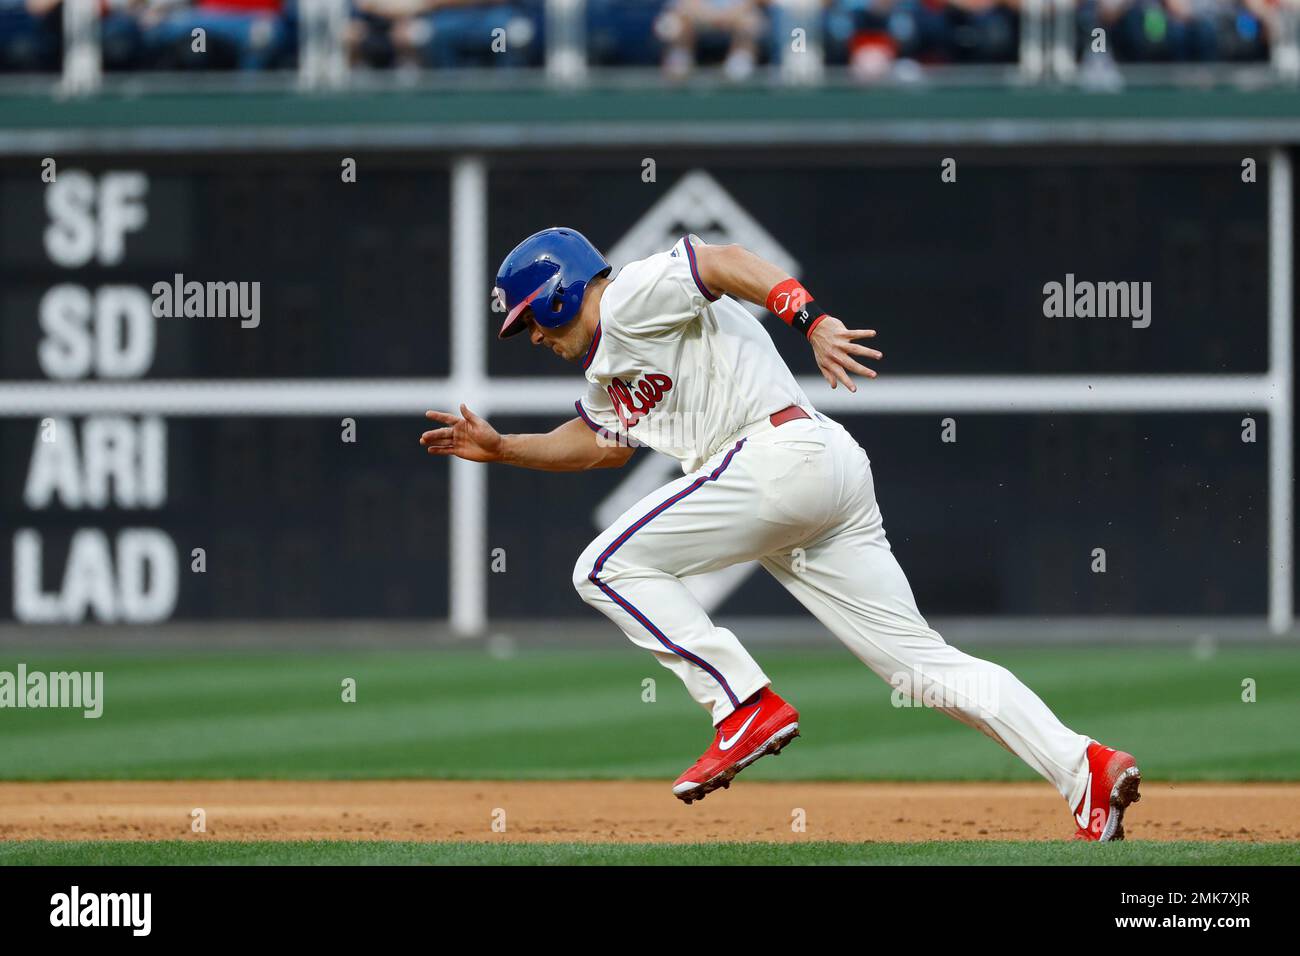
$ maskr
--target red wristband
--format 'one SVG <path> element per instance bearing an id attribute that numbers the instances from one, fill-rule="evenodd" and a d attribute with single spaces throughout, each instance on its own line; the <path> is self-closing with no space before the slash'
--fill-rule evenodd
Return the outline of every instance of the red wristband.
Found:
<path id="1" fill-rule="evenodd" d="M 766 307 L 780 318 L 787 324 L 791 324 L 795 314 L 803 309 L 804 305 L 813 299 L 796 278 L 788 278 L 774 286 L 767 296 Z"/>
<path id="2" fill-rule="evenodd" d="M 811 295 L 795 278 L 789 278 L 776 285 L 767 296 L 766 307 L 787 324 L 797 329 L 807 338 L 826 313 L 822 309 L 814 304 Z"/>

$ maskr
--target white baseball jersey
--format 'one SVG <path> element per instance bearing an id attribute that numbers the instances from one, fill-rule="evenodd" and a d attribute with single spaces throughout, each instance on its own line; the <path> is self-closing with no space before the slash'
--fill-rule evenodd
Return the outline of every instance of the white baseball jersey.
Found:
<path id="1" fill-rule="evenodd" d="M 763 328 L 737 301 L 718 298 L 699 279 L 692 236 L 686 236 L 669 251 L 627 265 L 604 290 L 600 323 L 583 365 L 591 388 L 576 408 L 590 427 L 605 435 L 650 446 L 679 460 L 686 475 L 643 497 L 589 544 L 574 566 L 573 581 L 580 595 L 679 677 L 717 725 L 770 681 L 733 632 L 716 624 L 682 580 L 755 559 L 872 669 L 897 689 L 902 678 L 916 700 L 930 703 L 992 737 L 1048 779 L 1074 807 L 1089 787 L 1088 738 L 1066 728 L 1038 697 L 1005 669 L 963 653 L 945 642 L 922 617 L 885 534 L 867 454 L 841 425 L 812 409 Z M 767 416 L 793 404 L 806 408 L 811 416 L 772 426 Z"/>
<path id="2" fill-rule="evenodd" d="M 765 328 L 738 301 L 713 294 L 700 279 L 693 247 L 702 244 L 696 236 L 684 236 L 671 250 L 625 265 L 606 288 L 600 304 L 601 320 L 583 365 L 590 389 L 575 406 L 583 420 L 598 433 L 625 443 L 649 446 L 678 460 L 686 474 L 698 468 L 742 429 L 794 404 L 812 410 L 812 406 L 776 350 Z"/>

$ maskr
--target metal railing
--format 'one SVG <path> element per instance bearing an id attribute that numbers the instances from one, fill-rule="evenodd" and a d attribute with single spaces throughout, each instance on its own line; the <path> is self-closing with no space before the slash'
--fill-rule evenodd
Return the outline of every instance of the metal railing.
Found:
<path id="1" fill-rule="evenodd" d="M 66 95 L 86 94 L 98 89 L 102 81 L 102 64 L 100 10 L 99 5 L 93 0 L 67 0 L 63 5 L 63 26 L 64 44 L 61 92 Z"/>
<path id="2" fill-rule="evenodd" d="M 1019 56 L 1010 73 L 1023 84 L 1080 82 L 1080 46 L 1077 35 L 1079 0 L 1021 0 Z M 304 90 L 340 89 L 351 83 L 345 36 L 349 17 L 348 0 L 298 0 L 299 27 L 297 85 Z M 775 0 L 774 11 L 790 29 L 802 31 L 794 42 L 775 44 L 772 76 L 776 82 L 794 86 L 826 82 L 835 75 L 826 65 L 822 31 L 824 4 L 819 0 Z M 57 88 L 62 95 L 85 95 L 99 90 L 104 82 L 101 50 L 100 7 L 98 0 L 65 0 L 63 7 L 64 50 L 62 72 Z M 558 86 L 579 86 L 591 79 L 586 38 L 586 0 L 546 0 L 544 70 L 545 81 Z M 1258 79 L 1281 85 L 1300 85 L 1300 0 L 1280 0 L 1277 34 L 1271 40 L 1269 61 L 1252 68 Z M 1239 64 L 1161 65 L 1127 65 L 1122 69 L 1145 82 L 1171 81 L 1190 69 L 1227 71 L 1249 69 Z M 977 71 L 976 67 L 951 67 L 950 71 Z M 1083 37 L 1084 58 L 1090 56 L 1087 37 Z"/>

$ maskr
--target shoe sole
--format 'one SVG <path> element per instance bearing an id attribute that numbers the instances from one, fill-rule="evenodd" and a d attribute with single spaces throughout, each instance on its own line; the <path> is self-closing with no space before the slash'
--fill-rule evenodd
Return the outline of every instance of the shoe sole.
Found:
<path id="1" fill-rule="evenodd" d="M 1126 807 L 1141 800 L 1139 790 L 1141 775 L 1139 768 L 1135 765 L 1122 771 L 1112 790 L 1110 797 L 1110 811 L 1107 822 L 1098 842 L 1116 842 L 1125 840 L 1125 832 L 1123 826 L 1123 818 Z"/>
<path id="2" fill-rule="evenodd" d="M 791 741 L 800 736 L 797 721 L 780 729 L 757 750 L 742 760 L 728 767 L 708 780 L 681 791 L 674 790 L 674 795 L 688 805 L 698 800 L 702 800 L 706 795 L 716 790 L 729 788 L 732 779 L 744 769 L 762 757 L 770 755 L 778 755 Z"/>

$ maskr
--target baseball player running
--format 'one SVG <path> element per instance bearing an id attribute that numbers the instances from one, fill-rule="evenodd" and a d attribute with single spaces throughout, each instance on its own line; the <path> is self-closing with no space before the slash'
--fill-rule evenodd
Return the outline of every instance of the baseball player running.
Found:
<path id="1" fill-rule="evenodd" d="M 991 737 L 1052 783 L 1074 811 L 1079 840 L 1122 840 L 1124 810 L 1139 798 L 1140 773 L 1132 755 L 1108 748 L 1067 728 L 1035 694 L 1004 668 L 950 647 L 924 620 L 884 532 L 867 454 L 842 426 L 816 410 L 776 351 L 766 331 L 737 300 L 762 304 L 807 339 L 825 381 L 857 391 L 852 376 L 876 377 L 862 362 L 883 356 L 859 341 L 876 336 L 873 330 L 851 329 L 823 311 L 797 280 L 738 245 L 711 246 L 688 234 L 668 250 L 628 264 L 611 279 L 611 266 L 586 238 L 571 228 L 550 228 L 528 237 L 504 259 L 493 292 L 506 315 L 499 338 L 527 330 L 531 341 L 582 367 L 588 385 L 572 419 L 547 434 L 503 435 L 462 403 L 459 414 L 430 410 L 425 417 L 440 424 L 420 439 L 428 453 L 558 472 L 623 466 L 641 444 L 677 459 L 685 475 L 640 500 L 592 542 L 577 561 L 572 578 L 580 595 L 680 678 L 691 696 L 712 714 L 714 742 L 674 783 L 673 794 L 688 804 L 730 784 L 736 774 L 763 756 L 777 753 L 799 735 L 798 711 L 770 688 L 770 680 L 732 632 L 715 625 L 681 579 L 755 559 L 877 675 Z"/>

